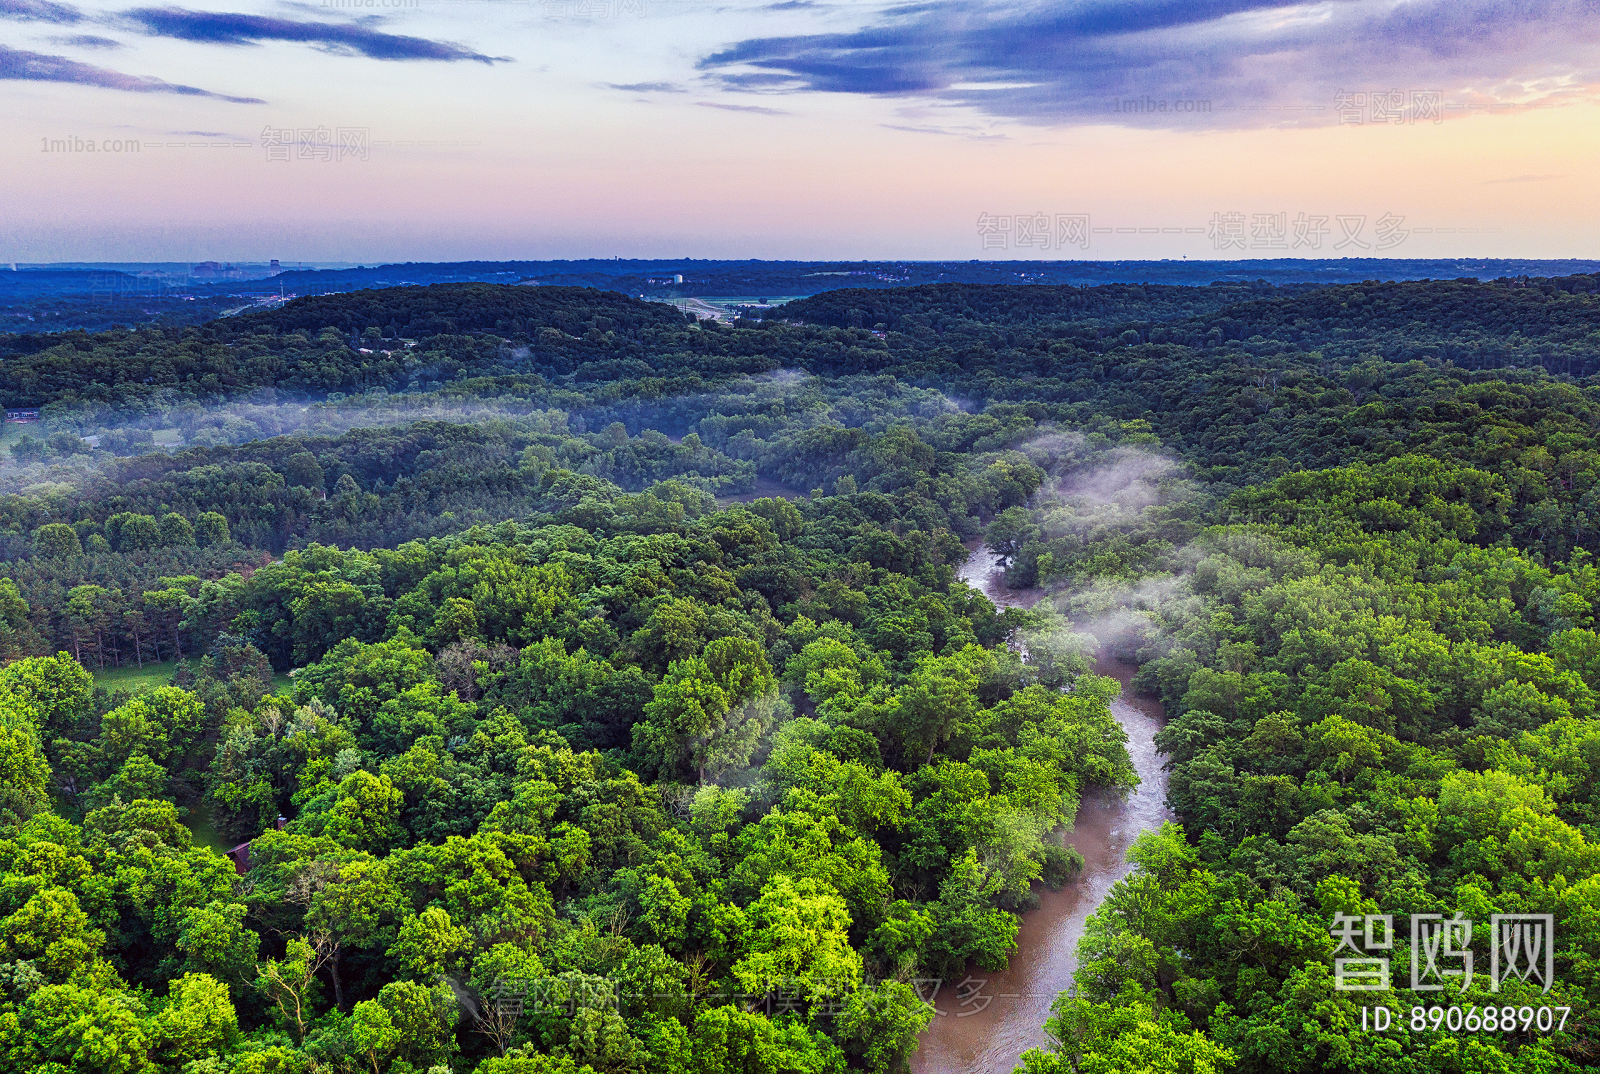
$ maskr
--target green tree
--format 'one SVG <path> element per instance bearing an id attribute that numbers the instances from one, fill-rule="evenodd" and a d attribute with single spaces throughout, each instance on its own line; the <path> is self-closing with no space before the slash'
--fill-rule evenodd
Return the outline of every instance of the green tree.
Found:
<path id="1" fill-rule="evenodd" d="M 845 1057 L 831 1041 L 796 1022 L 779 1025 L 758 1014 L 743 1011 L 733 1006 L 722 1006 L 703 1011 L 696 1016 L 692 1037 L 692 1074 L 720 1074 L 727 1071 L 738 1071 L 744 1074 L 845 1074 Z"/>
<path id="2" fill-rule="evenodd" d="M 972 667 L 972 662 L 965 653 L 953 657 L 935 657 L 924 660 L 915 670 L 900 693 L 897 720 L 905 754 L 908 759 L 922 756 L 924 763 L 931 763 L 934 751 L 962 721 L 969 719 L 977 707 L 978 678 Z"/>
<path id="3" fill-rule="evenodd" d="M 84 659 L 83 648 L 91 644 L 91 651 L 99 667 L 104 668 L 104 634 L 111 621 L 109 604 L 110 592 L 101 586 L 86 584 L 72 587 L 63 608 L 63 615 L 72 639 L 74 657 L 81 663 Z"/>
<path id="4" fill-rule="evenodd" d="M 23 699 L 29 696 L 23 690 L 0 695 L 0 819 L 16 825 L 47 808 L 51 771 L 40 743 L 34 708 Z"/>
<path id="5" fill-rule="evenodd" d="M 52 657 L 34 657 L 21 660 L 0 670 L 0 688 L 24 705 L 47 742 L 59 737 L 86 737 L 95 715 L 92 675 L 66 652 L 60 652 Z"/>
<path id="6" fill-rule="evenodd" d="M 316 976 L 331 954 L 327 942 L 313 943 L 302 937 L 291 937 L 287 942 L 284 959 L 270 959 L 257 965 L 256 989 L 270 1002 L 275 1017 L 297 1042 L 303 1042 L 316 1015 L 317 997 L 320 986 Z"/>
<path id="7" fill-rule="evenodd" d="M 1051 1049 L 1031 1049 L 1024 1053 L 1017 1074 L 1118 1074 L 1127 1070 L 1155 1074 L 1220 1074 L 1233 1068 L 1238 1059 L 1233 1052 L 1192 1030 L 1182 1011 L 1159 1010 L 1143 993 L 1136 990 L 1114 1004 L 1094 1004 L 1064 994 L 1056 1003 L 1045 1029 L 1052 1043 Z"/>
<path id="8" fill-rule="evenodd" d="M 388 1014 L 394 1049 L 398 1058 L 423 1071 L 445 1061 L 456 1049 L 453 1031 L 457 1017 L 458 1004 L 448 984 L 441 982 L 426 986 L 410 981 L 394 981 L 380 988 L 376 1001 Z"/>
<path id="9" fill-rule="evenodd" d="M 404 802 L 404 794 L 392 784 L 388 776 L 375 776 L 364 770 L 357 770 L 344 778 L 338 788 L 337 798 L 328 812 L 324 834 L 349 848 L 379 853 L 386 851 L 404 836 L 398 819 Z"/>
<path id="10" fill-rule="evenodd" d="M 418 914 L 408 916 L 400 924 L 396 941 L 388 949 L 389 957 L 397 960 L 416 981 L 433 982 L 442 975 L 459 976 L 462 965 L 475 949 L 475 939 L 468 930 L 453 924 L 447 911 L 439 907 L 427 907 Z"/>
<path id="11" fill-rule="evenodd" d="M 1003 968 L 1016 945 L 1015 939 L 1019 924 L 1015 915 L 993 907 L 992 902 L 1001 890 L 1002 880 L 981 864 L 974 849 L 970 848 L 953 863 L 950 875 L 941 883 L 939 898 L 933 909 L 936 928 L 930 945 L 934 970 L 953 970 L 971 959 L 987 971 Z"/>
<path id="12" fill-rule="evenodd" d="M 1005 508 L 988 526 L 985 537 L 985 544 L 988 550 L 1005 559 L 1008 565 L 1018 557 L 1029 542 L 1041 536 L 1039 528 L 1034 525 L 1027 510 L 1019 506 Z"/>
<path id="13" fill-rule="evenodd" d="M 52 981 L 65 982 L 91 962 L 105 943 L 105 932 L 93 927 L 72 891 L 60 888 L 49 888 L 35 894 L 18 910 L 0 921 L 0 950 L 8 960 L 31 959 Z"/>
<path id="14" fill-rule="evenodd" d="M 707 646 L 703 656 L 673 662 L 645 710 L 645 719 L 634 727 L 634 747 L 668 773 L 680 773 L 686 761 L 704 784 L 709 777 L 748 763 L 762 737 L 782 711 L 774 677 L 759 645 L 746 639 L 728 637 L 715 640 Z"/>
<path id="15" fill-rule="evenodd" d="M 33 542 L 35 553 L 42 558 L 53 559 L 65 559 L 81 555 L 82 548 L 78 534 L 68 525 L 61 523 L 50 523 L 37 528 L 33 534 Z"/>
<path id="16" fill-rule="evenodd" d="M 325 489 L 325 479 L 324 472 L 315 456 L 308 452 L 303 451 L 290 455 L 284 462 L 286 480 L 292 486 L 308 488 L 320 493 Z"/>
<path id="17" fill-rule="evenodd" d="M 328 938 L 324 945 L 337 1007 L 345 1009 L 341 964 L 344 950 L 349 947 L 371 950 L 385 949 L 393 942 L 396 924 L 405 912 L 406 905 L 388 862 L 363 857 L 339 863 L 330 871 L 318 870 L 306 876 L 298 890 L 310 892 L 305 919 L 307 928 Z"/>
<path id="18" fill-rule="evenodd" d="M 306 664 L 316 661 L 343 639 L 354 637 L 370 637 L 371 624 L 367 595 L 360 589 L 345 580 L 311 582 L 303 587 L 290 604 L 293 620 L 293 651 L 295 664 Z"/>
<path id="19" fill-rule="evenodd" d="M 115 550 L 121 552 L 135 552 L 153 550 L 162 544 L 162 535 L 160 523 L 150 515 L 128 512 L 111 515 L 106 524 L 106 535 Z"/>
<path id="20" fill-rule="evenodd" d="M 227 517 L 217 511 L 207 511 L 199 514 L 194 523 L 194 540 L 201 547 L 214 547 L 228 544 L 232 539 Z"/>
<path id="21" fill-rule="evenodd" d="M 383 1065 L 400 1046 L 402 1038 L 400 1030 L 396 1027 L 393 1015 L 385 1005 L 376 1000 L 365 1000 L 356 1004 L 350 1023 L 351 1038 L 357 1051 L 370 1066 L 372 1074 L 382 1074 Z"/>
<path id="22" fill-rule="evenodd" d="M 156 1008 L 151 1035 L 155 1052 L 174 1065 L 206 1060 L 231 1050 L 239 1037 L 238 1019 L 226 985 L 205 973 L 190 973 L 170 983 L 167 998 Z"/>
<path id="23" fill-rule="evenodd" d="M 16 660 L 29 652 L 37 652 L 40 644 L 37 632 L 30 619 L 33 609 L 23 597 L 14 580 L 6 578 L 0 580 L 0 659 Z"/>
<path id="24" fill-rule="evenodd" d="M 847 941 L 851 920 L 843 898 L 827 883 L 807 876 L 797 880 L 779 874 L 766 885 L 759 899 L 749 908 L 749 925 L 739 958 L 730 971 L 745 992 L 760 996 L 779 987 L 799 987 L 809 1000 L 846 994 L 860 985 L 862 959 Z"/>
<path id="25" fill-rule="evenodd" d="M 194 546 L 197 541 L 193 525 L 182 515 L 176 512 L 169 512 L 160 520 L 160 538 L 162 546 L 185 548 Z"/>
<path id="26" fill-rule="evenodd" d="M 186 618 L 191 614 L 196 601 L 183 589 L 175 585 L 162 589 L 143 592 L 143 598 L 147 612 L 171 638 L 173 659 L 182 659 L 181 633 Z"/>
<path id="27" fill-rule="evenodd" d="M 934 1007 L 919 996 L 911 985 L 898 980 L 885 980 L 850 994 L 837 1024 L 839 1038 L 847 1053 L 858 1056 L 869 1070 L 877 1074 L 899 1074 L 908 1069 L 909 1057 L 917 1049 L 919 1036 L 935 1016 Z"/>
<path id="28" fill-rule="evenodd" d="M 95 744 L 103 771 L 115 771 L 136 753 L 141 753 L 159 763 L 182 758 L 195 743 L 201 732 L 205 718 L 205 705 L 194 694 L 176 687 L 165 686 L 135 697 L 102 716 L 100 734 Z"/>
<path id="29" fill-rule="evenodd" d="M 151 1041 L 143 1004 L 130 992 L 69 984 L 48 984 L 32 992 L 16 1011 L 14 1028 L 0 1029 L 7 1051 L 7 1068 L 19 1071 L 59 1071 L 65 1074 L 151 1074 L 156 1069 L 148 1057 Z"/>
<path id="30" fill-rule="evenodd" d="M 244 924 L 248 910 L 243 904 L 215 900 L 203 906 L 192 907 L 185 913 L 174 946 L 183 954 L 186 968 L 192 973 L 206 974 L 225 982 L 236 991 L 251 986 L 256 974 L 259 940 L 257 933 Z"/>

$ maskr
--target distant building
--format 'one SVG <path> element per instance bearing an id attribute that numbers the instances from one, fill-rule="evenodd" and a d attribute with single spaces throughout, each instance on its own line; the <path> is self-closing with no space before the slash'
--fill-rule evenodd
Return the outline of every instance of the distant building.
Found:
<path id="1" fill-rule="evenodd" d="M 281 271 L 280 267 L 280 263 L 278 259 L 271 259 L 270 264 L 270 272 L 275 274 Z"/>
<path id="2" fill-rule="evenodd" d="M 682 285 L 683 281 L 683 276 L 680 274 L 675 274 L 673 277 L 673 283 Z"/>
<path id="3" fill-rule="evenodd" d="M 40 411 L 36 409 L 15 409 L 7 408 L 5 412 L 5 421 L 23 423 L 36 422 L 40 420 Z"/>

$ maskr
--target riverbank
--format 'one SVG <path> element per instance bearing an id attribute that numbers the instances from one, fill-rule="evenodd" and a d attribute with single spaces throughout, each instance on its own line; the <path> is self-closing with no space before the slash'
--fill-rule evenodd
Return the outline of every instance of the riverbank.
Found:
<path id="1" fill-rule="evenodd" d="M 1022 915 L 1016 948 L 1004 970 L 990 974 L 972 965 L 966 968 L 967 981 L 945 981 L 933 1000 L 937 1014 L 921 1038 L 912 1062 L 913 1074 L 1010 1074 L 1024 1050 L 1045 1044 L 1043 1025 L 1058 994 L 1069 986 L 1076 967 L 1076 949 L 1087 919 L 1130 868 L 1125 853 L 1140 832 L 1156 829 L 1171 816 L 1166 807 L 1167 776 L 1153 738 L 1164 720 L 1160 704 L 1133 694 L 1131 682 L 1136 666 L 1110 657 L 1108 648 L 1103 648 L 1095 660 L 1095 673 L 1117 678 L 1124 690 L 1110 709 L 1127 733 L 1129 752 L 1141 784 L 1124 799 L 1111 795 L 1085 794 L 1068 840 L 1085 858 L 1085 868 L 1076 880 L 1055 892 L 1039 887 L 1040 906 Z M 994 556 L 973 545 L 972 553 L 960 576 L 1000 606 L 1029 606 L 1043 594 L 1006 590 Z"/>

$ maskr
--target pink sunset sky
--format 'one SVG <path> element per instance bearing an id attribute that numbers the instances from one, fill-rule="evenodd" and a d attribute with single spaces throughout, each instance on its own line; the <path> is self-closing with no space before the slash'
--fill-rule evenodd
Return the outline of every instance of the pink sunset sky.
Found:
<path id="1" fill-rule="evenodd" d="M 701 3 L 684 0 L 377 0 L 150 7 L 27 0 L 0 0 L 0 260 L 430 260 L 583 257 L 941 258 L 1082 256 L 1132 258 L 1247 256 L 1229 237 L 1284 232 L 1283 256 L 1592 257 L 1600 247 L 1600 2 L 1375 2 L 921 3 Z M 985 228 L 1086 214 L 1096 230 L 1092 253 L 994 246 Z M 1325 235 L 1292 247 L 1297 224 L 1321 220 Z"/>

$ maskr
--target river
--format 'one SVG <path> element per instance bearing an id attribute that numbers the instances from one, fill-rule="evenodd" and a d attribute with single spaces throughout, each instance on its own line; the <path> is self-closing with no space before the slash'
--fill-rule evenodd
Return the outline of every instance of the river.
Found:
<path id="1" fill-rule="evenodd" d="M 1128 734 L 1128 749 L 1141 783 L 1125 800 L 1114 795 L 1085 794 L 1068 840 L 1084 857 L 1086 866 L 1078 878 L 1056 893 L 1039 886 L 1040 907 L 1022 914 L 1016 949 L 1003 971 L 989 973 L 971 965 L 966 970 L 968 982 L 946 981 L 935 996 L 936 1016 L 921 1038 L 911 1064 L 913 1074 L 1010 1074 L 1024 1049 L 1045 1045 L 1043 1025 L 1058 994 L 1069 986 L 1076 966 L 1076 948 L 1088 917 L 1130 868 L 1124 853 L 1142 830 L 1155 829 L 1172 817 L 1166 807 L 1167 776 L 1153 739 L 1163 720 L 1160 704 L 1133 694 L 1130 684 L 1135 667 L 1101 650 L 1094 671 L 1120 680 L 1125 693 L 1110 708 Z M 1006 590 L 996 558 L 980 547 L 973 551 L 960 576 L 999 605 L 1026 606 L 1043 594 Z"/>

